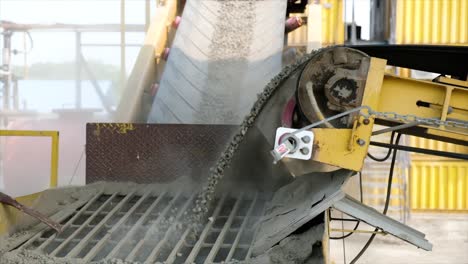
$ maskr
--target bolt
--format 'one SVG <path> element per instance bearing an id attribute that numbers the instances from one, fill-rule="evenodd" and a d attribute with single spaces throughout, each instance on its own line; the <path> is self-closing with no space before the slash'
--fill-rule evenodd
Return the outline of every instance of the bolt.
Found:
<path id="1" fill-rule="evenodd" d="M 364 146 L 366 142 L 362 139 L 358 139 L 357 142 L 358 145 L 360 146 Z"/>
<path id="2" fill-rule="evenodd" d="M 177 29 L 181 21 L 181 17 L 180 16 L 176 16 L 172 24 L 173 28 L 176 28 Z"/>
<path id="3" fill-rule="evenodd" d="M 151 89 L 151 96 L 153 96 L 153 98 L 156 94 L 159 88 L 159 84 L 158 83 L 154 83 Z"/>
<path id="4" fill-rule="evenodd" d="M 305 143 L 309 143 L 311 139 L 309 136 L 304 136 L 300 139 Z"/>
<path id="5" fill-rule="evenodd" d="M 366 119 L 363 120 L 364 125 L 368 125 L 370 122 L 370 120 L 366 118 Z"/>
<path id="6" fill-rule="evenodd" d="M 304 155 L 308 155 L 309 153 L 309 149 L 307 148 L 304 148 L 300 149 L 300 152 Z"/>
<path id="7" fill-rule="evenodd" d="M 169 56 L 170 50 L 170 48 L 165 48 L 162 55 L 163 60 L 167 61 Z"/>

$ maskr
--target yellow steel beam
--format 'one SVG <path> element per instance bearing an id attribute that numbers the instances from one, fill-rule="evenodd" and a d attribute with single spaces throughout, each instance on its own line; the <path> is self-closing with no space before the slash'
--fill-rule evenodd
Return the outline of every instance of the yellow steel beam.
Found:
<path id="1" fill-rule="evenodd" d="M 146 104 L 145 97 L 151 97 L 151 88 L 160 78 L 162 74 L 164 66 L 161 56 L 167 46 L 169 47 L 175 34 L 175 29 L 170 26 L 174 20 L 178 11 L 177 0 L 166 0 L 162 6 L 158 6 L 147 31 L 143 45 L 138 55 L 132 71 L 129 76 L 116 112 L 115 121 L 128 123 L 133 122 L 146 122 L 146 116 L 151 107 L 151 99 L 149 105 Z"/>
<path id="2" fill-rule="evenodd" d="M 401 115 L 410 115 L 428 119 L 453 120 L 463 122 L 468 122 L 468 90 L 464 81 L 455 81 L 446 78 L 442 79 L 443 83 L 432 82 L 400 77 L 385 72 L 386 60 L 371 58 L 362 102 L 362 106 L 369 106 L 374 112 L 391 112 Z M 359 114 L 354 121 L 353 129 L 319 128 L 313 128 L 314 136 L 314 147 L 312 155 L 312 160 L 331 165 L 356 171 L 361 171 L 367 153 L 375 116 L 367 118 Z M 429 126 L 422 124 L 418 126 L 427 129 L 425 133 L 468 142 L 468 129 L 457 128 L 446 126 Z M 367 114 L 363 109 L 360 114 Z M 382 115 L 376 118 L 383 119 Z M 406 123 L 400 120 L 401 123 Z"/>
<path id="3" fill-rule="evenodd" d="M 468 90 L 464 88 L 445 84 L 400 77 L 386 73 L 379 98 L 379 107 L 373 110 L 381 112 L 397 112 L 398 114 L 407 115 L 411 114 L 424 118 L 434 118 L 441 119 L 446 115 L 447 118 L 468 122 Z M 417 106 L 418 102 L 430 103 L 430 107 Z M 451 109 L 448 113 L 449 107 Z M 444 128 L 438 128 L 444 130 Z"/>
<path id="4" fill-rule="evenodd" d="M 37 137 L 51 137 L 51 166 L 50 183 L 50 187 L 57 187 L 58 181 L 58 159 L 59 137 L 59 131 L 44 131 L 22 130 L 0 130 L 0 136 L 14 136 Z"/>

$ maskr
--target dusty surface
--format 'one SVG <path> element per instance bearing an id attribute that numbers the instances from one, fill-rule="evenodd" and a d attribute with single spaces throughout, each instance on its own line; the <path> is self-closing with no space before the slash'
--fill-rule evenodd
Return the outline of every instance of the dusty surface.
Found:
<path id="1" fill-rule="evenodd" d="M 273 247 L 263 254 L 247 261 L 235 262 L 232 263 L 253 264 L 280 264 L 284 263 L 297 264 L 323 263 L 322 248 L 320 245 L 324 230 L 324 224 L 319 224 L 302 233 L 292 235 L 280 241 L 279 244 Z"/>
<path id="2" fill-rule="evenodd" d="M 148 192 L 169 192 L 178 193 L 180 192 L 189 193 L 198 191 L 199 184 L 195 182 L 189 177 L 182 177 L 173 182 L 165 184 L 152 184 L 144 185 L 132 183 L 109 183 L 101 182 L 82 187 L 61 188 L 45 191 L 35 203 L 38 210 L 48 215 L 52 215 L 52 219 L 58 221 L 65 218 L 73 213 L 77 207 L 81 206 L 95 195 L 101 192 L 106 193 L 128 193 L 135 191 L 140 194 Z M 58 259 L 32 251 L 20 249 L 15 251 L 7 252 L 17 247 L 44 228 L 43 224 L 38 225 L 36 221 L 25 215 L 24 219 L 20 219 L 19 224 L 12 229 L 11 234 L 0 239 L 0 264 L 47 263 L 81 264 L 85 262 L 75 259 Z M 167 218 L 161 221 L 161 226 L 170 224 L 174 221 L 170 211 Z M 101 263 L 127 263 L 116 259 L 114 260 L 109 260 Z M 154 234 L 155 236 L 161 234 Z"/>
<path id="3" fill-rule="evenodd" d="M 85 261 L 77 259 L 72 259 L 56 258 L 41 254 L 32 251 L 24 250 L 20 250 L 16 251 L 10 252 L 2 256 L 0 263 L 3 264 L 64 264 L 87 264 Z M 118 259 L 110 259 L 96 262 L 92 262 L 88 264 L 133 264 L 138 262 L 129 262 Z"/>
<path id="4" fill-rule="evenodd" d="M 51 217 L 52 220 L 58 221 L 73 213 L 74 210 L 88 201 L 92 196 L 97 194 L 102 188 L 102 184 L 93 184 L 85 188 L 79 187 L 72 187 L 49 190 L 45 191 L 35 202 L 32 207 L 42 213 Z M 38 220 L 26 214 L 22 214 L 20 218 L 17 220 L 16 225 L 10 228 L 8 237 L 0 237 L 0 255 L 7 251 L 10 248 L 15 247 L 46 226 L 43 224 L 39 224 Z"/>
<path id="5" fill-rule="evenodd" d="M 426 251 L 417 248 L 389 235 L 385 236 L 377 236 L 369 248 L 360 259 L 357 263 L 366 264 L 378 263 L 387 264 L 401 264 L 405 263 L 424 264 L 428 263 L 447 264 L 468 264 L 468 214 L 449 214 L 445 213 L 437 214 L 427 214 L 413 213 L 407 224 L 412 227 L 426 234 L 426 238 L 433 244 L 433 251 Z M 345 240 L 345 246 L 346 263 L 349 263 L 366 242 L 370 234 L 355 234 Z M 330 243 L 332 260 L 337 264 L 344 263 L 343 254 L 343 245 L 341 240 L 332 240 Z M 345 228 L 352 228 L 354 223 L 345 224 Z M 369 230 L 373 230 L 373 228 L 363 225 L 363 229 Z M 341 222 L 335 224 L 335 228 L 341 228 Z M 336 235 L 341 235 L 341 233 L 333 233 Z"/>

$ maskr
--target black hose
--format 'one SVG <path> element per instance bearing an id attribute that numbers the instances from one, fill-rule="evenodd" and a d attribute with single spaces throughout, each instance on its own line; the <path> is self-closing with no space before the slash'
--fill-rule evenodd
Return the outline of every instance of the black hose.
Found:
<path id="1" fill-rule="evenodd" d="M 338 240 L 346 238 L 352 235 L 357 229 L 359 227 L 360 221 L 357 221 L 356 225 L 354 226 L 353 231 L 352 231 L 345 235 L 338 237 L 330 237 L 330 239 L 334 240 Z M 360 196 L 360 200 L 362 204 L 363 201 L 363 197 L 362 182 L 362 175 L 360 171 L 359 173 L 358 172 L 359 176 Z"/>
<path id="2" fill-rule="evenodd" d="M 384 207 L 383 214 L 386 215 L 389 205 L 391 192 L 391 188 L 393 177 L 394 168 L 396 159 L 397 149 L 394 149 L 393 153 L 392 158 L 389 174 L 387 188 L 386 199 Z M 355 264 L 362 255 L 363 255 L 374 239 L 377 233 L 373 233 L 367 242 L 361 250 L 350 263 L 351 264 Z M 398 145 L 401 135 L 402 134 L 398 134 L 396 140 L 395 145 Z M 380 229 L 376 227 L 375 232 L 376 232 Z"/>
<path id="3" fill-rule="evenodd" d="M 389 157 L 393 149 L 389 148 L 387 153 L 385 157 L 381 158 L 378 158 L 369 153 L 367 153 L 367 156 L 373 160 L 376 161 L 381 162 L 386 161 Z M 392 131 L 390 140 L 390 144 L 393 144 L 394 137 L 395 133 L 395 131 Z"/>

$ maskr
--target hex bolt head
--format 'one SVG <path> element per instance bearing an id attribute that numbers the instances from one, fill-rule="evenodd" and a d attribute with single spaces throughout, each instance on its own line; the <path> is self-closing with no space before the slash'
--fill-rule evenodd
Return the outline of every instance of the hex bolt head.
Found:
<path id="1" fill-rule="evenodd" d="M 364 125 L 368 125 L 370 122 L 371 121 L 367 118 L 363 120 Z"/>
<path id="2" fill-rule="evenodd" d="M 300 151 L 303 155 L 308 155 L 309 153 L 309 149 L 305 147 L 303 148 L 301 148 Z"/>
<path id="3" fill-rule="evenodd" d="M 357 142 L 357 143 L 359 146 L 363 146 L 367 143 L 362 139 L 358 139 Z"/>
<path id="4" fill-rule="evenodd" d="M 308 136 L 304 136 L 300 139 L 305 143 L 309 143 L 311 140 L 312 139 Z"/>

